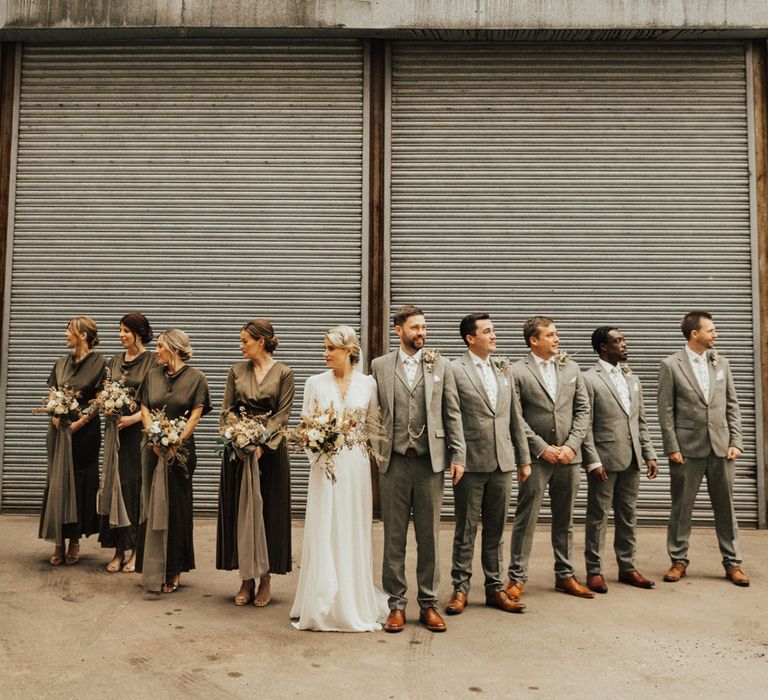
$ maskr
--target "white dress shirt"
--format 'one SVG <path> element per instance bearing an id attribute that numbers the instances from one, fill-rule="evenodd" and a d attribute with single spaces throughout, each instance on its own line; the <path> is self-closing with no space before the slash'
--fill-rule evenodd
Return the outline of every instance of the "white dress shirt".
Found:
<path id="1" fill-rule="evenodd" d="M 685 349 L 693 370 L 705 399 L 708 404 L 710 383 L 709 378 L 709 371 L 706 351 L 700 354 L 693 352 L 687 344 Z"/>
<path id="2" fill-rule="evenodd" d="M 613 365 L 599 358 L 599 361 L 603 368 L 608 374 L 616 388 L 626 413 L 630 414 L 631 402 L 629 390 L 629 386 L 624 373 L 618 365 Z"/>
<path id="3" fill-rule="evenodd" d="M 546 361 L 534 354 L 533 356 L 538 369 L 549 394 L 554 401 L 556 397 L 557 378 L 556 373 L 555 358 L 553 357 Z"/>
<path id="4" fill-rule="evenodd" d="M 422 350 L 421 348 L 412 356 L 405 353 L 400 347 L 399 352 L 399 359 L 403 366 L 403 369 L 410 388 L 413 388 L 419 363 L 421 362 Z"/>
<path id="5" fill-rule="evenodd" d="M 484 360 L 477 356 L 470 349 L 469 354 L 479 376 L 482 381 L 492 407 L 495 411 L 498 395 L 498 382 L 496 377 L 490 364 L 490 356 Z"/>

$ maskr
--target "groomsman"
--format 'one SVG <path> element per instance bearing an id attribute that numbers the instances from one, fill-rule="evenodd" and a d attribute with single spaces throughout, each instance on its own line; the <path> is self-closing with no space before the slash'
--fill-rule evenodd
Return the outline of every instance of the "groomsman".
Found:
<path id="1" fill-rule="evenodd" d="M 595 594 L 575 580 L 572 558 L 573 509 L 580 479 L 581 445 L 588 431 L 590 416 L 589 400 L 580 369 L 567 353 L 559 353 L 559 340 L 556 326 L 551 318 L 538 316 L 527 320 L 522 331 L 531 353 L 513 366 L 513 376 L 517 393 L 520 398 L 532 462 L 531 467 L 518 466 L 519 491 L 512 536 L 507 595 L 518 601 L 525 584 L 535 528 L 545 490 L 549 490 L 552 515 L 551 537 L 555 560 L 556 589 L 583 598 L 593 598 Z"/>
<path id="2" fill-rule="evenodd" d="M 516 452 L 520 466 L 530 467 L 530 458 L 519 401 L 512 385 L 508 362 L 490 357 L 496 350 L 496 335 L 490 316 L 486 314 L 469 314 L 460 322 L 460 333 L 468 349 L 462 357 L 454 360 L 452 366 L 459 395 L 466 448 L 466 465 L 463 477 L 454 487 L 455 521 L 452 574 L 453 593 L 445 612 L 458 615 L 464 611 L 469 593 L 473 553 L 478 519 L 482 516 L 482 566 L 485 578 L 485 605 L 520 614 L 526 605 L 512 600 L 505 592 L 502 578 L 501 543 L 508 510 Z"/>
<path id="3" fill-rule="evenodd" d="M 593 331 L 591 340 L 593 349 L 599 356 L 598 362 L 583 374 L 591 406 L 591 428 L 583 444 L 584 461 L 588 472 L 588 501 L 585 536 L 585 555 L 588 587 L 596 593 L 607 593 L 607 585 L 602 572 L 602 554 L 604 547 L 608 515 L 613 505 L 615 526 L 614 549 L 619 569 L 619 582 L 650 590 L 656 584 L 642 576 L 635 567 L 636 535 L 636 504 L 639 491 L 641 463 L 646 463 L 648 480 L 656 478 L 659 469 L 647 425 L 640 381 L 626 363 L 628 354 L 624 335 L 616 327 L 602 326 Z"/>
<path id="4" fill-rule="evenodd" d="M 702 478 L 706 475 L 709 497 L 714 512 L 716 533 L 726 577 L 739 586 L 748 586 L 750 582 L 740 567 L 742 561 L 738 541 L 738 529 L 733 503 L 735 461 L 743 452 L 740 409 L 728 360 L 713 349 L 718 336 L 712 316 L 707 312 L 695 311 L 684 316 L 681 328 L 687 343 L 684 349 L 662 360 L 659 375 L 658 406 L 664 449 L 670 461 L 670 486 L 672 503 L 667 536 L 667 549 L 673 564 L 664 577 L 664 581 L 675 582 L 686 576 L 692 512 Z"/>
<path id="5" fill-rule="evenodd" d="M 389 430 L 392 439 L 380 441 L 378 451 L 383 459 L 379 460 L 381 509 L 384 528 L 384 551 L 382 573 L 383 590 L 389 595 L 390 612 L 384 628 L 387 632 L 400 632 L 404 628 L 407 585 L 405 575 L 405 559 L 408 524 L 412 513 L 417 544 L 417 574 L 420 621 L 432 632 L 445 632 L 446 625 L 436 608 L 439 576 L 438 539 L 443 489 L 443 472 L 448 465 L 454 486 L 460 481 L 464 470 L 465 449 L 458 395 L 450 362 L 434 349 L 424 347 L 427 331 L 424 313 L 417 307 L 408 304 L 395 311 L 393 319 L 394 329 L 401 341 L 398 349 L 373 361 L 371 367 L 377 386 L 383 426 Z"/>

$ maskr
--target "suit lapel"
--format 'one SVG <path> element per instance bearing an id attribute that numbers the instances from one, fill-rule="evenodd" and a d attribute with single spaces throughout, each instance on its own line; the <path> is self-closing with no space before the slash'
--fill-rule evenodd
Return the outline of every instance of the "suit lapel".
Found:
<path id="1" fill-rule="evenodd" d="M 386 371 L 384 373 L 384 384 L 387 394 L 386 399 L 390 417 L 394 415 L 393 409 L 394 405 L 394 382 L 397 381 L 396 377 L 398 365 L 398 358 L 399 354 L 397 350 L 390 355 Z"/>
<path id="2" fill-rule="evenodd" d="M 509 381 L 506 375 L 503 375 L 495 366 L 491 358 L 491 369 L 497 381 L 497 400 L 495 413 L 502 413 L 505 408 L 508 393 L 506 390 L 507 384 L 504 383 Z"/>
<path id="3" fill-rule="evenodd" d="M 617 388 L 614 383 L 609 373 L 605 371 L 605 369 L 599 362 L 595 364 L 595 368 L 598 374 L 604 383 L 609 389 L 623 412 L 627 413 Z M 630 412 L 631 410 L 632 392 L 628 382 L 627 382 L 630 398 Z"/>
<path id="4" fill-rule="evenodd" d="M 539 370 L 532 353 L 530 353 L 525 359 L 525 363 L 528 369 L 535 378 L 548 398 L 554 403 Z M 556 387 L 558 382 L 556 380 Z"/>
<path id="5" fill-rule="evenodd" d="M 484 383 L 480 379 L 477 368 L 475 367 L 469 352 L 466 352 L 462 359 L 463 368 L 474 387 L 486 403 L 490 410 L 493 410 L 491 406 L 490 400 L 485 390 Z"/>
<path id="6" fill-rule="evenodd" d="M 434 372 L 437 370 L 433 364 L 432 372 L 427 370 L 426 364 L 422 358 L 421 366 L 422 374 L 422 378 L 425 384 L 425 398 L 427 413 L 431 404 L 434 385 Z M 417 379 L 413 387 L 418 386 L 418 377 Z"/>
<path id="7" fill-rule="evenodd" d="M 715 390 L 715 380 L 716 374 L 715 369 L 709 361 L 707 357 L 707 367 L 709 375 L 709 392 L 708 403 L 711 403 L 713 399 Z"/>
<path id="8" fill-rule="evenodd" d="M 686 351 L 684 348 L 678 355 L 678 361 L 682 372 L 702 400 L 706 403 L 706 399 L 704 396 L 699 383 L 695 375 Z"/>

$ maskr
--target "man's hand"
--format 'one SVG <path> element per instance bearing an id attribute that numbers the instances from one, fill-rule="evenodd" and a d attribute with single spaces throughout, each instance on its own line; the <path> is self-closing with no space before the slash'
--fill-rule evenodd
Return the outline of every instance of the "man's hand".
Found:
<path id="1" fill-rule="evenodd" d="M 560 453 L 561 448 L 553 445 L 548 445 L 545 449 L 539 457 L 550 464 L 557 464 Z"/>
<path id="2" fill-rule="evenodd" d="M 452 462 L 450 465 L 450 475 L 451 481 L 454 486 L 458 484 L 462 477 L 464 473 L 465 469 L 462 465 Z"/>
<path id="3" fill-rule="evenodd" d="M 683 464 L 685 460 L 684 459 L 681 452 L 678 451 L 669 453 L 668 454 L 669 461 L 675 464 Z"/>
<path id="4" fill-rule="evenodd" d="M 736 447 L 729 447 L 727 452 L 726 459 L 730 461 L 735 460 L 742 454 L 742 450 Z"/>
<path id="5" fill-rule="evenodd" d="M 573 449 L 568 446 L 562 446 L 559 453 L 558 462 L 562 464 L 570 464 L 575 457 L 575 453 Z"/>
<path id="6" fill-rule="evenodd" d="M 658 464 L 656 460 L 649 460 L 646 462 L 647 468 L 647 479 L 652 480 L 656 478 L 658 474 Z"/>
<path id="7" fill-rule="evenodd" d="M 523 482 L 527 480 L 530 476 L 532 471 L 530 464 L 526 464 L 522 465 L 519 465 L 517 469 L 517 478 L 518 482 Z"/>
<path id="8" fill-rule="evenodd" d="M 588 472 L 588 476 L 594 480 L 604 482 L 608 480 L 607 473 L 602 465 L 593 469 Z"/>

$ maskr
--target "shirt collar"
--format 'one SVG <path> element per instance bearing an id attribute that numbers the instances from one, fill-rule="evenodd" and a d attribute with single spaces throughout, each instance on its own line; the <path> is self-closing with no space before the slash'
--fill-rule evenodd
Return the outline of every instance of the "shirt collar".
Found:
<path id="1" fill-rule="evenodd" d="M 406 353 L 400 347 L 399 352 L 399 359 L 401 363 L 405 363 L 409 357 L 413 357 L 417 364 L 421 362 L 422 350 L 423 349 L 419 349 L 413 356 L 410 356 Z"/>
<path id="2" fill-rule="evenodd" d="M 490 367 L 490 356 L 484 360 L 479 357 L 470 350 L 468 350 L 469 355 L 472 361 L 475 366 L 481 366 L 487 363 Z"/>
<path id="3" fill-rule="evenodd" d="M 553 357 L 548 360 L 544 360 L 540 357 L 537 355 L 533 353 L 531 353 L 538 368 L 542 366 L 544 362 L 550 362 L 554 363 L 554 357 Z M 551 366 L 553 365 L 548 365 Z"/>
<path id="4" fill-rule="evenodd" d="M 695 353 L 686 343 L 685 348 L 686 352 L 690 361 L 693 362 L 698 358 L 706 359 L 706 351 L 700 354 Z"/>
<path id="5" fill-rule="evenodd" d="M 612 371 L 615 369 L 620 369 L 617 364 L 616 366 L 615 366 L 605 361 L 601 358 L 599 358 L 599 362 L 603 367 L 609 374 L 614 372 Z"/>

